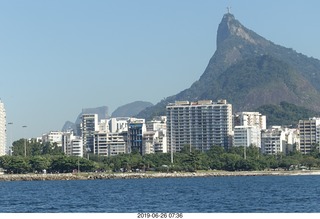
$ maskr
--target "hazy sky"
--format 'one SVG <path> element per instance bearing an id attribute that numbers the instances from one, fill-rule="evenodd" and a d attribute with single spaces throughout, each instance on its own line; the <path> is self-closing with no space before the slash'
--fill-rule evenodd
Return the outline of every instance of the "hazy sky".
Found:
<path id="1" fill-rule="evenodd" d="M 215 0 L 78 0 L 0 0 L 0 97 L 6 108 L 7 122 L 13 122 L 8 127 L 8 141 L 24 137 L 36 137 L 52 130 L 60 130 L 66 120 L 74 121 L 83 108 L 109 106 L 109 115 L 119 106 L 138 100 L 149 101 L 155 104 L 164 98 L 175 94 L 187 88 L 201 76 L 216 48 L 216 32 L 227 6 L 231 6 L 231 12 L 243 25 L 277 44 L 291 48 L 308 56 L 320 59 L 320 30 L 319 26 L 320 16 L 320 1 L 316 0 L 301 1 L 285 0 L 277 1 L 263 0 L 259 1 L 247 0 Z M 21 128 L 24 124 L 28 128 Z"/>

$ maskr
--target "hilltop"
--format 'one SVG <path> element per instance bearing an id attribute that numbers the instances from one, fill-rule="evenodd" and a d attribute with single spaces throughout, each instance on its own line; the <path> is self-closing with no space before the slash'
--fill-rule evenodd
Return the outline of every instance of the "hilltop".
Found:
<path id="1" fill-rule="evenodd" d="M 271 105 L 280 106 L 280 102 L 286 102 L 316 112 L 320 112 L 320 61 L 297 52 L 290 48 L 286 48 L 276 44 L 268 40 L 249 29 L 236 20 L 233 14 L 228 13 L 223 16 L 218 28 L 216 42 L 217 48 L 200 78 L 196 81 L 188 88 L 172 96 L 166 98 L 155 105 L 147 108 L 136 116 L 149 119 L 155 115 L 165 115 L 165 106 L 169 103 L 178 100 L 186 100 L 193 101 L 205 99 L 217 100 L 220 99 L 227 99 L 234 107 L 233 111 L 252 111 L 260 107 L 267 105 Z"/>

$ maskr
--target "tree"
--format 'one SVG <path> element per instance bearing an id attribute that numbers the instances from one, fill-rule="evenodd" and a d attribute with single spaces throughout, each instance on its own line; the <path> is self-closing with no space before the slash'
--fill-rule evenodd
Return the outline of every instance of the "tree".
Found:
<path id="1" fill-rule="evenodd" d="M 234 171 L 237 170 L 237 163 L 242 159 L 240 155 L 236 154 L 226 153 L 222 155 L 223 169 L 230 171 Z"/>
<path id="2" fill-rule="evenodd" d="M 287 170 L 291 170 L 290 169 L 291 166 L 295 166 L 299 164 L 300 163 L 296 160 L 290 157 L 284 157 L 279 164 L 279 167 L 283 168 Z"/>
<path id="3" fill-rule="evenodd" d="M 6 169 L 8 173 L 26 173 L 30 171 L 30 166 L 27 160 L 27 158 L 20 156 L 12 156 L 9 164 L 7 168 Z"/>
<path id="4" fill-rule="evenodd" d="M 33 171 L 42 172 L 43 170 L 47 170 L 50 166 L 51 165 L 51 161 L 49 157 L 39 156 L 35 156 L 31 158 L 30 159 L 29 163 L 30 161 L 31 168 Z"/>
<path id="5" fill-rule="evenodd" d="M 189 152 L 189 156 L 187 160 L 186 160 L 189 164 L 192 167 L 187 170 L 191 171 L 192 171 L 192 172 L 197 170 L 197 167 L 200 163 L 199 153 L 195 152 L 191 152 L 190 154 Z"/>
<path id="6" fill-rule="evenodd" d="M 12 149 L 13 151 L 12 155 L 15 156 L 24 156 L 24 139 L 20 139 L 20 140 L 13 142 L 13 144 L 11 145 L 13 145 Z"/>
<path id="7" fill-rule="evenodd" d="M 303 158 L 302 163 L 303 165 L 307 166 L 309 170 L 312 170 L 310 169 L 318 164 L 318 160 L 315 158 L 311 156 L 307 156 Z"/>
<path id="8" fill-rule="evenodd" d="M 275 156 L 271 155 L 266 155 L 266 163 L 267 163 L 269 168 L 274 169 L 278 168 L 279 167 L 279 163 Z"/>

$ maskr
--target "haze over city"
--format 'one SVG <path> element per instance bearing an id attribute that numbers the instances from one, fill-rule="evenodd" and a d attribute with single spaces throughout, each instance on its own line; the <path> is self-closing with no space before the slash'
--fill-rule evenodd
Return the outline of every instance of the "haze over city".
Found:
<path id="1" fill-rule="evenodd" d="M 247 0 L 239 1 L 171 1 L 166 0 L 156 1 L 141 0 L 137 1 L 124 0 L 120 1 L 45 1 L 35 0 L 29 1 L 17 0 L 15 1 L 0 1 L 0 25 L 2 34 L 0 36 L 0 69 L 2 77 L 0 81 L 0 97 L 6 108 L 7 122 L 14 123 L 8 127 L 8 133 L 15 139 L 26 137 L 36 137 L 52 130 L 60 130 L 66 120 L 74 121 L 83 108 L 108 106 L 110 115 L 119 106 L 138 100 L 149 101 L 155 104 L 162 99 L 177 93 L 187 88 L 200 77 L 216 48 L 216 30 L 227 7 L 231 6 L 231 13 L 246 26 L 275 43 L 295 50 L 306 55 L 320 59 L 319 41 L 320 31 L 317 27 L 320 15 L 317 11 L 320 5 L 319 1 L 261 1 L 255 2 Z"/>

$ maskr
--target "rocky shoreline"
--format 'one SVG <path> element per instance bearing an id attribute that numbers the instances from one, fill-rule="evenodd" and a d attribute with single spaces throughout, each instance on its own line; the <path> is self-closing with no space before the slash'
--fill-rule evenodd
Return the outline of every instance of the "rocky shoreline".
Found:
<path id="1" fill-rule="evenodd" d="M 4 174 L 0 175 L 0 181 L 35 181 L 58 180 L 89 180 L 106 179 L 104 180 L 113 179 L 132 179 L 155 178 L 166 178 L 199 177 L 215 177 L 238 176 L 263 176 L 274 175 L 278 176 L 299 175 L 320 175 L 320 170 L 315 171 L 238 171 L 234 172 L 222 171 L 217 171 L 197 172 L 191 173 L 187 172 L 165 173 L 86 173 L 74 174 L 70 173 L 60 174 Z"/>

